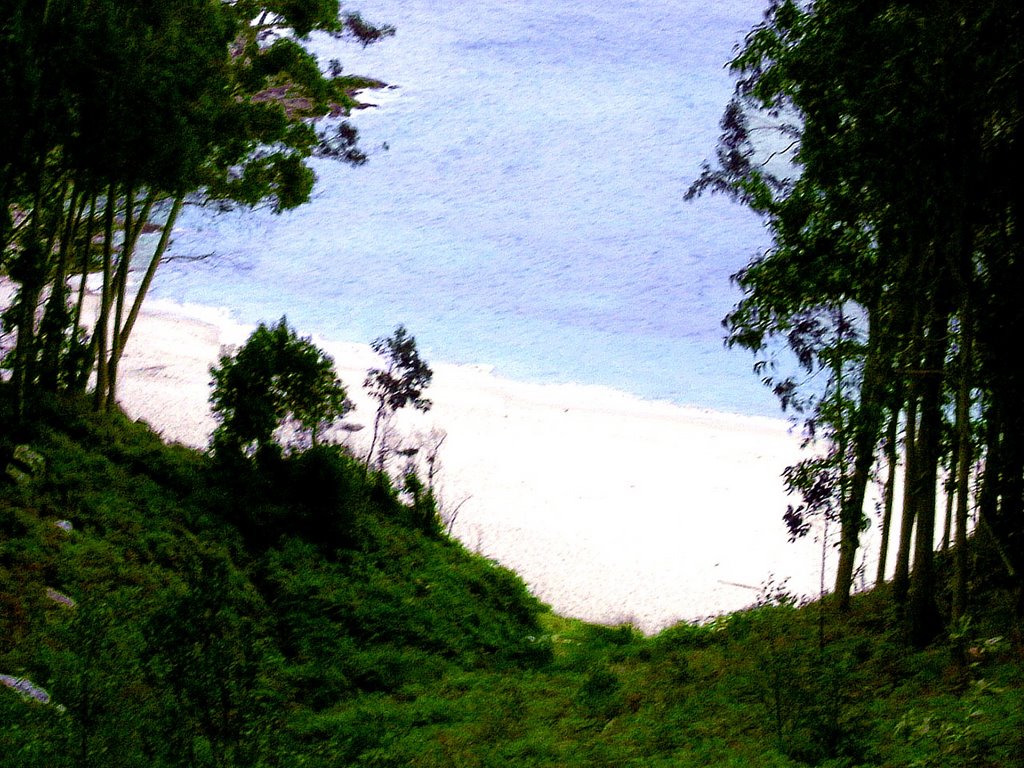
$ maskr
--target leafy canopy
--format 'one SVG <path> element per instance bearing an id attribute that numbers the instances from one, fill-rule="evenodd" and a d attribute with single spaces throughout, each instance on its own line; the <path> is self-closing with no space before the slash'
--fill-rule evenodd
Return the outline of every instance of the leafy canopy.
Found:
<path id="1" fill-rule="evenodd" d="M 380 337 L 371 344 L 373 349 L 385 362 L 384 368 L 371 368 L 363 384 L 370 395 L 377 403 L 372 439 L 367 458 L 368 466 L 372 460 L 379 437 L 378 466 L 382 469 L 388 453 L 386 430 L 381 429 L 391 414 L 411 404 L 414 409 L 425 412 L 431 408 L 432 402 L 423 396 L 423 390 L 430 384 L 433 374 L 426 362 L 420 357 L 414 337 L 400 323 L 390 337 Z"/>
<path id="2" fill-rule="evenodd" d="M 211 368 L 213 390 L 210 400 L 214 415 L 220 423 L 213 435 L 214 450 L 219 454 L 241 454 L 250 456 L 274 445 L 282 447 L 277 439 L 285 438 L 287 448 L 317 443 L 319 435 L 354 407 L 347 399 L 345 387 L 335 373 L 333 360 L 307 338 L 300 338 L 283 317 L 272 327 L 261 323 L 235 355 L 223 355 L 218 366 Z"/>
<path id="3" fill-rule="evenodd" d="M 419 355 L 414 337 L 408 333 L 404 325 L 399 325 L 390 337 L 380 337 L 372 343 L 373 350 L 385 359 L 385 367 L 381 369 L 371 369 L 364 384 L 374 399 L 384 408 L 391 411 L 399 410 L 411 404 L 416 410 L 427 411 L 431 406 L 431 401 L 423 397 L 422 392 L 432 381 L 432 371 Z"/>

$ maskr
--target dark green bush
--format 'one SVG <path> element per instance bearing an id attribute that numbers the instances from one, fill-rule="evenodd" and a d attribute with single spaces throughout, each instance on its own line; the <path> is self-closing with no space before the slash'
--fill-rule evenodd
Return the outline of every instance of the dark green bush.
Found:
<path id="1" fill-rule="evenodd" d="M 724 639 L 719 627 L 713 623 L 703 624 L 681 622 L 665 629 L 652 639 L 652 649 L 653 653 L 678 649 L 699 649 L 704 648 Z"/>
<path id="2" fill-rule="evenodd" d="M 329 549 L 349 547 L 354 543 L 356 510 L 362 502 L 362 483 L 361 472 L 352 458 L 345 454 L 339 446 L 320 445 L 290 457 L 287 463 L 286 479 L 279 487 L 283 502 L 288 501 L 288 517 L 294 520 L 285 526 L 287 531 L 293 531 Z"/>
<path id="3" fill-rule="evenodd" d="M 622 684 L 618 676 L 613 672 L 604 668 L 598 668 L 591 671 L 581 686 L 576 697 L 576 702 L 589 716 L 602 719 L 609 719 L 619 713 L 624 705 L 624 698 L 622 692 Z"/>

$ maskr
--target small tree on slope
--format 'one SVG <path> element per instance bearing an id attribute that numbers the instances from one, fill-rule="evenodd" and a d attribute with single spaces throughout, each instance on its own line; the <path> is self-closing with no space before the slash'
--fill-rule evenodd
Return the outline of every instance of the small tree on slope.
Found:
<path id="1" fill-rule="evenodd" d="M 423 397 L 422 392 L 431 382 L 433 373 L 427 364 L 420 358 L 414 337 L 408 333 L 403 324 L 399 325 L 390 337 L 381 337 L 373 342 L 372 349 L 384 359 L 384 368 L 371 368 L 364 383 L 370 395 L 378 404 L 374 422 L 371 444 L 367 456 L 367 466 L 373 461 L 374 451 L 378 447 L 377 458 L 378 468 L 382 469 L 387 455 L 387 440 L 381 429 L 388 416 L 410 404 L 417 410 L 428 411 L 432 404 L 430 400 Z"/>
<path id="2" fill-rule="evenodd" d="M 323 432 L 352 408 L 343 385 L 335 373 L 333 360 L 307 338 L 299 338 L 283 318 L 271 328 L 261 323 L 234 356 L 221 356 L 219 366 L 211 368 L 213 391 L 210 399 L 214 416 L 220 423 L 213 435 L 213 449 L 219 455 L 239 454 L 250 457 L 273 445 L 293 448 L 309 444 L 315 445 Z"/>

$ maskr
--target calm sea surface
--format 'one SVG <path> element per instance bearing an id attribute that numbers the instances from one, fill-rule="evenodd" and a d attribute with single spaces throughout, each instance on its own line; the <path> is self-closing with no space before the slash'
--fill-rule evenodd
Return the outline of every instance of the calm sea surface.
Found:
<path id="1" fill-rule="evenodd" d="M 177 254 L 215 253 L 216 259 L 168 265 L 155 282 L 155 294 L 184 302 L 226 307 L 243 323 L 287 317 L 300 331 L 339 340 L 368 342 L 403 322 L 414 333 L 427 360 L 492 365 L 500 375 L 529 380 L 604 384 L 648 397 L 748 414 L 777 415 L 775 401 L 752 373 L 749 353 L 724 350 L 720 320 L 740 296 L 727 278 L 769 242 L 760 222 L 748 212 L 721 199 L 681 200 L 703 159 L 713 155 L 720 116 L 733 87 L 723 63 L 763 10 L 760 1 L 606 0 L 370 0 L 345 6 L 398 28 L 397 36 L 371 48 L 319 39 L 312 44 L 323 59 L 340 58 L 347 72 L 374 75 L 396 86 L 374 97 L 380 105 L 353 116 L 371 160 L 362 169 L 321 162 L 313 202 L 281 217 L 262 211 L 222 215 L 188 211 L 173 246 Z"/>

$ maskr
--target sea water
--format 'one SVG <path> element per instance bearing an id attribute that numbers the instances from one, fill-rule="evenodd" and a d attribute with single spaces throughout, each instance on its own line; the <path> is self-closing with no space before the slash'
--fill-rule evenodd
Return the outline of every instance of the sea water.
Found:
<path id="1" fill-rule="evenodd" d="M 404 322 L 428 361 L 491 365 L 499 375 L 528 380 L 603 384 L 650 398 L 752 415 L 778 415 L 776 403 L 751 371 L 751 354 L 723 348 L 722 318 L 741 296 L 728 277 L 769 244 L 762 222 L 750 212 L 719 197 L 684 202 L 683 195 L 715 148 L 719 120 L 734 85 L 725 65 L 745 33 L 760 19 L 764 1 L 606 0 L 369 0 L 344 6 L 375 22 L 394 24 L 396 36 L 370 48 L 320 37 L 309 43 L 323 60 L 340 59 L 346 71 L 387 80 L 390 88 L 366 95 L 378 105 L 351 116 L 370 161 L 359 169 L 328 161 L 314 163 L 318 181 L 310 203 L 280 216 L 264 210 L 220 214 L 190 207 L 176 231 L 173 253 L 179 257 L 210 254 L 204 261 L 173 260 L 158 277 L 153 293 L 176 301 L 228 308 L 244 324 L 286 316 L 299 331 L 337 340 L 368 342 Z"/>

